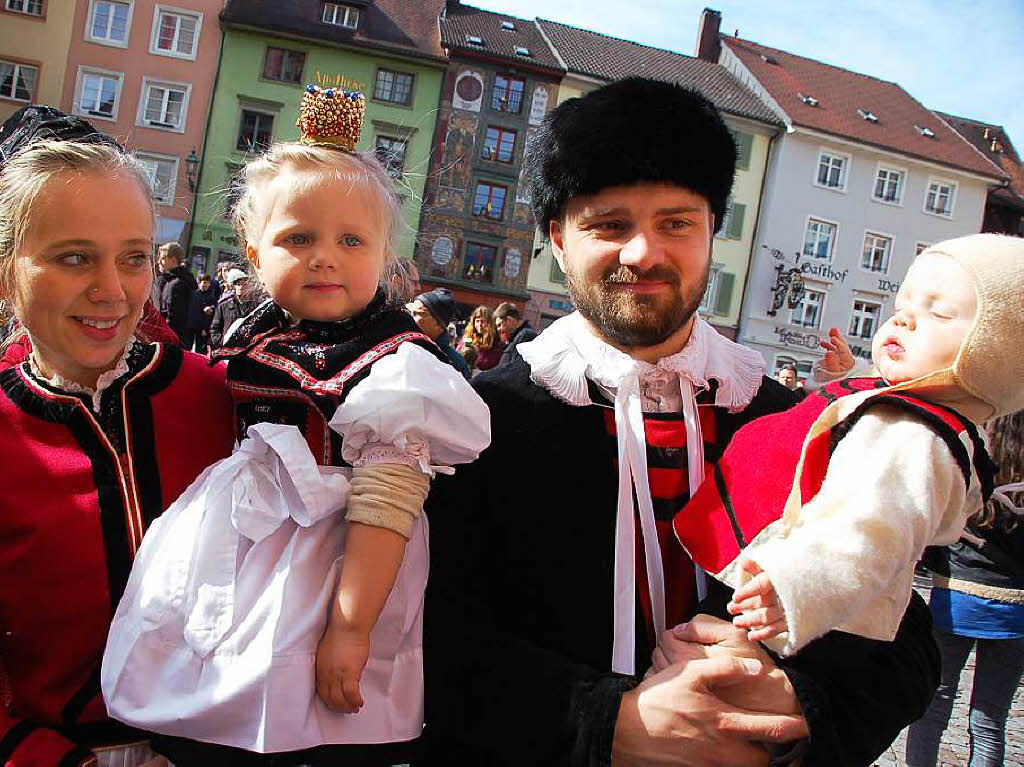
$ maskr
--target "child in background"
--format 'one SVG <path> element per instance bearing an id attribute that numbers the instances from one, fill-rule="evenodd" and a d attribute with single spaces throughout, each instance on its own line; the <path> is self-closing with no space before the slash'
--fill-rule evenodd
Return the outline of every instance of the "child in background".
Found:
<path id="1" fill-rule="evenodd" d="M 411 753 L 395 745 L 413 742 L 422 731 L 422 604 L 428 564 L 426 524 L 421 512 L 433 472 L 473 460 L 489 442 L 489 414 L 485 405 L 401 307 L 389 301 L 380 283 L 393 256 L 398 207 L 389 179 L 375 159 L 353 154 L 363 110 L 363 95 L 308 86 L 303 101 L 303 144 L 279 144 L 245 167 L 245 191 L 235 212 L 236 227 L 255 273 L 270 297 L 233 330 L 215 357 L 226 360 L 241 444 L 232 457 L 210 468 L 159 521 L 140 553 L 112 630 L 102 672 L 105 697 L 113 716 L 167 736 L 155 745 L 178 765 L 269 764 L 271 759 L 235 750 L 274 754 L 273 764 L 390 764 L 410 760 Z M 331 515 L 344 507 L 347 525 Z"/>
<path id="2" fill-rule="evenodd" d="M 1016 345 L 1024 330 L 1020 296 L 1024 293 L 1024 239 L 984 234 L 955 239 L 929 247 L 915 259 L 895 299 L 895 314 L 873 337 L 872 356 L 879 377 L 835 381 L 789 411 L 753 421 L 737 433 L 715 471 L 673 521 L 677 536 L 698 565 L 736 590 L 729 608 L 735 624 L 782 655 L 793 653 L 833 628 L 879 640 L 892 640 L 910 598 L 914 566 L 926 546 L 948 544 L 958 539 L 966 520 L 992 492 L 992 468 L 977 423 L 1024 407 L 1024 359 Z"/>

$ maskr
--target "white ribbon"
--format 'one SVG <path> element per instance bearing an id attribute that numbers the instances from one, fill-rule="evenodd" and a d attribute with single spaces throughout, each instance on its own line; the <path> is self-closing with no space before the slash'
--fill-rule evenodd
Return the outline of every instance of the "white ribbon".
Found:
<path id="1" fill-rule="evenodd" d="M 635 369 L 619 383 L 614 401 L 619 467 L 619 478 L 615 542 L 613 672 L 631 675 L 635 674 L 635 600 L 636 594 L 634 493 L 638 506 L 648 580 L 648 589 L 656 638 L 664 631 L 666 620 L 664 570 L 656 526 L 648 474 L 646 438 L 639 389 L 639 376 Z M 687 377 L 679 376 L 687 447 L 689 494 L 695 493 L 704 476 L 703 437 L 692 384 Z M 696 575 L 698 600 L 706 594 L 706 575 L 698 569 Z"/>
<path id="2" fill-rule="evenodd" d="M 1008 492 L 1024 492 L 1024 482 L 1016 482 L 1003 485 L 994 489 L 991 498 L 1005 507 L 1011 512 L 1020 515 L 1024 515 L 1024 507 L 1015 506 L 1006 494 Z"/>
<path id="3" fill-rule="evenodd" d="M 296 427 L 265 423 L 249 427 L 247 437 L 231 456 L 217 467 L 217 482 L 209 483 L 231 496 L 231 514 L 205 514 L 192 559 L 191 574 L 185 592 L 193 602 L 188 608 L 183 638 L 198 655 L 205 657 L 219 645 L 234 623 L 234 603 L 238 553 L 243 537 L 256 543 L 271 535 L 289 518 L 302 527 L 309 527 L 343 508 L 347 501 L 349 482 L 338 470 L 317 465 L 304 439 Z M 215 509 L 224 508 L 218 504 L 210 504 Z"/>

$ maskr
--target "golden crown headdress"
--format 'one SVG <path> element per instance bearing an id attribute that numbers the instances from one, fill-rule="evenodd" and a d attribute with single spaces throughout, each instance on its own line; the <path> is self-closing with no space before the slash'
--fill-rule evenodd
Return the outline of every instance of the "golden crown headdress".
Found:
<path id="1" fill-rule="evenodd" d="M 365 97 L 361 92 L 330 88 L 324 89 L 310 83 L 305 89 L 300 106 L 300 115 L 296 123 L 301 133 L 300 142 L 307 145 L 326 146 L 354 152 L 360 136 L 365 109 Z"/>

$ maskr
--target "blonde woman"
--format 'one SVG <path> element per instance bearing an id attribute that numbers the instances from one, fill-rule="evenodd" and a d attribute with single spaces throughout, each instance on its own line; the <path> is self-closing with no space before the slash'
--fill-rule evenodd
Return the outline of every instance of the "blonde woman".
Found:
<path id="1" fill-rule="evenodd" d="M 492 311 L 489 307 L 480 305 L 472 312 L 466 326 L 458 351 L 462 352 L 466 345 L 472 345 L 478 352 L 473 370 L 486 371 L 498 364 L 504 346 L 500 340 L 494 320 Z"/>

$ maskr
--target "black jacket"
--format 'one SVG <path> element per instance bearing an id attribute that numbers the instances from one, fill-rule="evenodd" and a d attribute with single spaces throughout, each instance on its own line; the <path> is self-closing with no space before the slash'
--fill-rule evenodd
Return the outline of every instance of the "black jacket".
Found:
<path id="1" fill-rule="evenodd" d="M 212 348 L 217 348 L 223 345 L 224 336 L 236 320 L 246 316 L 260 303 L 255 300 L 243 300 L 238 298 L 232 290 L 227 290 L 218 302 L 216 306 L 210 328 L 210 342 Z"/>
<path id="2" fill-rule="evenodd" d="M 613 559 L 617 490 L 616 453 L 601 406 L 574 407 L 560 401 L 530 380 L 530 367 L 517 354 L 510 363 L 479 374 L 471 383 L 492 411 L 492 443 L 476 462 L 433 480 L 426 506 L 431 526 L 431 569 L 425 613 L 426 756 L 421 764 L 532 765 L 607 767 L 621 695 L 639 681 L 610 671 L 613 636 Z M 811 731 L 805 765 L 867 765 L 895 739 L 902 728 L 923 714 L 937 685 L 940 666 L 928 609 L 915 593 L 895 641 L 887 644 L 833 631 L 794 657 L 780 662 L 794 686 Z M 755 399 L 739 414 L 715 408 L 718 445 L 705 445 L 705 455 L 714 458 L 740 426 L 758 416 L 791 407 L 793 394 L 766 377 Z M 724 607 L 729 590 L 712 580 L 709 595 L 698 611 L 727 618 Z M 645 628 L 638 622 L 636 655 L 650 661 Z"/>
<path id="3" fill-rule="evenodd" d="M 498 364 L 503 365 L 507 364 L 513 360 L 517 355 L 515 353 L 516 348 L 520 343 L 524 343 L 533 340 L 538 334 L 527 322 L 523 322 L 516 331 L 510 338 L 506 346 L 503 350 Z"/>
<path id="4" fill-rule="evenodd" d="M 205 330 L 209 328 L 212 322 L 212 313 L 207 313 L 203 310 L 207 307 L 216 307 L 217 300 L 213 286 L 210 289 L 205 291 L 197 289 L 192 295 L 188 320 L 188 328 L 195 330 Z"/>
<path id="5" fill-rule="evenodd" d="M 185 333 L 189 326 L 189 318 L 192 296 L 198 286 L 195 278 L 185 265 L 181 265 L 159 275 L 158 282 L 160 289 L 160 311 L 169 326 L 180 338 L 184 338 Z"/>

